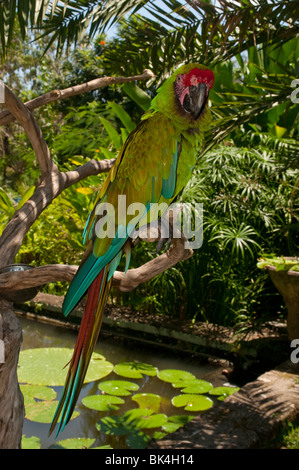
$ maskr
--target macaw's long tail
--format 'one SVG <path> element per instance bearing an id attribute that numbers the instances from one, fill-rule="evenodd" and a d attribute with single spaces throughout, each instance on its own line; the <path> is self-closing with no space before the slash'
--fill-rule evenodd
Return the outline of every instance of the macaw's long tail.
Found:
<path id="1" fill-rule="evenodd" d="M 109 265 L 106 265 L 92 283 L 89 288 L 86 304 L 72 358 L 70 362 L 68 371 L 63 391 L 50 428 L 49 435 L 52 433 L 60 417 L 60 421 L 57 433 L 62 432 L 65 426 L 70 419 L 78 398 L 86 374 L 93 350 L 98 338 L 102 323 L 103 315 L 111 284 L 112 278 L 108 281 L 108 273 Z"/>

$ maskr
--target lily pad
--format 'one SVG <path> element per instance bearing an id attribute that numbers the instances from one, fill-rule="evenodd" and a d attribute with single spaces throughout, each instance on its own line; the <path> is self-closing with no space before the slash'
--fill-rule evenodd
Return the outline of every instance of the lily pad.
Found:
<path id="1" fill-rule="evenodd" d="M 154 414 L 150 416 L 142 416 L 139 421 L 137 425 L 139 428 L 144 429 L 156 428 L 161 426 L 167 422 L 167 417 L 165 414 L 161 413 L 159 414 Z"/>
<path id="2" fill-rule="evenodd" d="M 184 407 L 185 410 L 190 411 L 203 411 L 208 409 L 213 406 L 213 401 L 209 398 L 201 395 L 185 394 L 183 395 L 179 395 L 172 398 L 172 404 L 176 407 Z"/>
<path id="3" fill-rule="evenodd" d="M 117 396 L 105 395 L 92 395 L 85 397 L 82 399 L 82 403 L 88 408 L 99 411 L 107 411 L 120 409 L 118 405 L 124 404 L 124 400 L 121 398 Z"/>
<path id="4" fill-rule="evenodd" d="M 132 382 L 119 380 L 113 380 L 109 381 L 101 382 L 98 386 L 100 390 L 111 395 L 124 396 L 132 395 L 131 394 L 132 391 L 136 391 L 139 389 L 139 385 L 136 384 Z"/>
<path id="5" fill-rule="evenodd" d="M 163 425 L 162 429 L 168 433 L 174 432 L 192 419 L 194 418 L 194 416 L 188 415 L 174 415 L 169 417 L 168 418 L 168 422 Z"/>
<path id="6" fill-rule="evenodd" d="M 158 440 L 162 439 L 168 434 L 167 432 L 159 431 L 155 431 L 152 436 L 153 439 Z"/>
<path id="7" fill-rule="evenodd" d="M 106 434 L 119 436 L 129 434 L 135 433 L 135 432 L 145 428 L 147 429 L 152 428 L 159 427 L 167 422 L 167 416 L 164 414 L 154 414 L 153 410 L 141 409 L 133 409 L 129 410 L 120 416 L 110 416 L 102 418 L 96 425 L 97 429 Z"/>
<path id="8" fill-rule="evenodd" d="M 129 434 L 138 430 L 135 424 L 137 419 L 141 416 L 146 414 L 148 416 L 154 412 L 151 410 L 142 410 L 136 409 L 132 418 L 130 411 L 134 411 L 129 409 L 129 412 L 125 412 L 122 416 L 108 416 L 103 418 L 96 424 L 96 428 L 102 432 L 108 435 L 113 435 L 120 436 Z M 135 412 L 139 412 L 139 414 Z"/>
<path id="9" fill-rule="evenodd" d="M 57 394 L 55 390 L 49 387 L 43 385 L 21 384 L 20 383 L 20 388 L 23 395 L 24 399 L 25 406 L 36 401 L 36 399 L 40 400 L 44 400 L 48 401 L 55 400 Z"/>
<path id="10" fill-rule="evenodd" d="M 110 449 L 114 449 L 109 445 L 102 445 L 104 446 L 93 447 L 92 450 L 97 449 L 107 449 L 105 450 Z"/>
<path id="11" fill-rule="evenodd" d="M 136 361 L 126 362 L 116 364 L 114 368 L 114 372 L 119 375 L 129 378 L 142 378 L 143 375 L 156 376 L 158 371 L 158 369 L 152 365 Z"/>
<path id="12" fill-rule="evenodd" d="M 38 348 L 21 351 L 19 360 L 18 373 L 19 382 L 40 385 L 48 385 L 55 386 L 64 385 L 66 375 L 68 368 L 66 367 L 72 356 L 74 350 L 67 348 Z M 113 369 L 113 364 L 109 363 L 101 354 L 93 353 L 85 380 L 85 383 L 100 379 L 111 373 Z"/>
<path id="13" fill-rule="evenodd" d="M 211 383 L 204 380 L 197 379 L 195 380 L 190 382 L 186 384 L 187 386 L 181 390 L 183 393 L 194 394 L 199 393 L 197 394 L 205 393 L 209 392 L 213 387 Z"/>
<path id="14" fill-rule="evenodd" d="M 223 386 L 221 387 L 216 387 L 210 390 L 209 393 L 211 395 L 218 396 L 218 400 L 222 401 L 227 397 L 238 391 L 240 389 L 239 387 L 231 386 Z"/>
<path id="15" fill-rule="evenodd" d="M 197 380 L 196 379 L 196 377 L 192 374 L 188 372 L 183 370 L 170 369 L 166 369 L 158 372 L 158 377 L 159 379 L 172 384 L 173 387 L 178 388 L 184 387 L 188 385 L 189 382 Z"/>
<path id="16" fill-rule="evenodd" d="M 44 400 L 46 401 L 41 401 L 29 403 L 25 408 L 25 418 L 31 421 L 42 423 L 51 423 L 59 401 L 50 401 Z M 76 418 L 80 413 L 76 411 L 72 414 L 72 419 Z"/>
<path id="17" fill-rule="evenodd" d="M 67 449 L 86 449 L 90 447 L 95 441 L 95 439 L 91 438 L 71 438 L 63 440 L 62 440 L 55 443 L 55 447 L 58 446 L 56 447 Z"/>
<path id="18" fill-rule="evenodd" d="M 145 449 L 151 439 L 151 437 L 147 434 L 142 431 L 138 431 L 128 435 L 126 439 L 126 444 L 132 449 Z"/>
<path id="19" fill-rule="evenodd" d="M 24 435 L 22 436 L 21 447 L 23 449 L 40 449 L 41 447 L 41 442 L 39 438 L 35 436 L 27 437 Z"/>
<path id="20" fill-rule="evenodd" d="M 160 408 L 161 400 L 161 396 L 157 395 L 158 394 L 146 393 L 138 393 L 140 394 L 135 394 L 132 398 L 133 401 L 137 402 L 140 408 L 152 409 L 154 412 L 158 412 Z"/>

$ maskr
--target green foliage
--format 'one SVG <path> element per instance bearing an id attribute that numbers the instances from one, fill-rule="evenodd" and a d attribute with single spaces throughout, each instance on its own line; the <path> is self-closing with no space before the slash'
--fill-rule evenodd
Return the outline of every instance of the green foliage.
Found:
<path id="1" fill-rule="evenodd" d="M 290 100 L 292 80 L 298 76 L 297 1 L 255 2 L 254 15 L 251 3 L 238 1 L 231 4 L 191 3 L 187 10 L 180 0 L 114 2 L 104 3 L 95 0 L 87 5 L 85 1 L 53 3 L 50 16 L 47 2 L 43 2 L 36 18 L 28 10 L 29 2 L 14 2 L 9 6 L 1 4 L 0 23 L 3 50 L 7 53 L 7 60 L 2 67 L 2 75 L 10 78 L 12 88 L 24 88 L 22 98 L 27 99 L 55 88 L 62 88 L 90 80 L 102 74 L 131 74 L 149 67 L 158 75 L 155 82 L 110 87 L 63 101 L 38 112 L 38 118 L 55 161 L 62 168 L 69 169 L 92 158 L 113 158 L 149 103 L 157 85 L 180 62 L 193 60 L 210 66 L 215 72 L 215 85 L 210 94 L 213 117 L 213 124 L 192 179 L 180 198 L 184 202 L 202 202 L 204 207 L 204 245 L 195 252 L 192 258 L 175 266 L 130 294 L 119 294 L 120 302 L 152 312 L 233 325 L 247 322 L 282 310 L 277 295 L 265 272 L 257 269 L 256 262 L 261 252 L 288 255 L 298 255 L 298 106 Z M 16 260 L 38 265 L 49 263 L 79 263 L 84 250 L 81 234 L 94 200 L 90 192 L 96 193 L 103 181 L 103 175 L 67 189 L 40 217 L 27 235 Z M 1 134 L 1 160 L 0 223 L 1 230 L 38 181 L 39 173 L 30 145 L 18 127 L 10 127 Z M 154 245 L 140 243 L 133 251 L 131 267 L 139 266 L 156 256 Z M 34 47 L 25 43 L 26 27 L 34 25 L 45 26 L 50 36 L 43 36 Z M 55 46 L 59 51 L 73 42 L 77 45 L 58 62 L 53 53 Z M 111 40 L 102 34 L 108 24 L 118 24 L 117 36 Z M 65 286 L 57 284 L 46 287 L 49 292 L 64 293 Z M 83 36 L 87 24 L 90 29 L 88 38 Z M 13 30 L 17 32 L 15 42 L 11 42 Z M 41 55 L 46 43 L 48 47 L 47 54 Z M 213 148 L 223 140 L 225 146 Z M 134 9 L 135 15 L 123 17 Z"/>
<path id="2" fill-rule="evenodd" d="M 64 384 L 67 371 L 65 366 L 71 358 L 73 351 L 68 348 L 36 348 L 34 349 L 26 349 L 20 353 L 18 368 L 18 377 L 20 382 L 35 385 L 50 385 L 55 386 Z M 93 353 L 87 374 L 85 378 L 85 383 L 93 381 L 104 377 L 110 374 L 113 369 L 113 365 L 109 362 L 101 355 L 97 353 Z M 29 390 L 30 396 L 37 396 L 36 388 Z"/>
<path id="3" fill-rule="evenodd" d="M 286 258 L 283 256 L 277 257 L 279 256 L 271 255 L 263 255 L 263 257 L 259 258 L 257 265 L 259 268 L 263 269 L 268 267 L 271 266 L 275 267 L 276 271 L 299 271 L 299 258 Z"/>
<path id="4" fill-rule="evenodd" d="M 113 365 L 98 353 L 93 353 L 91 364 L 84 382 L 91 384 L 82 390 L 82 399 L 72 416 L 74 434 L 79 430 L 82 437 L 58 441 L 50 448 L 93 448 L 96 439 L 100 439 L 108 447 L 110 443 L 119 444 L 118 437 L 123 436 L 125 440 L 124 448 L 145 448 L 152 437 L 159 438 L 177 430 L 195 416 L 213 406 L 215 400 L 213 396 L 223 399 L 239 389 L 235 387 L 221 387 L 213 388 L 212 384 L 199 378 L 187 371 L 179 369 L 169 369 L 159 370 L 154 365 L 135 361 Z M 25 405 L 25 418 L 30 421 L 30 432 L 35 432 L 38 437 L 23 437 L 22 444 L 25 448 L 41 448 L 41 442 L 39 438 L 43 423 L 51 423 L 58 403 L 59 393 L 53 388 L 63 383 L 66 372 L 65 365 L 71 356 L 71 350 L 67 348 L 46 347 L 42 348 L 23 350 L 19 356 L 18 375 Z M 114 373 L 125 376 L 130 375 L 134 381 L 106 379 L 109 375 Z M 93 439 L 88 438 L 90 427 L 85 425 L 91 422 L 94 429 Z M 188 414 L 176 414 L 179 407 L 184 407 Z M 147 393 L 147 389 L 152 390 L 154 386 L 156 393 Z M 43 447 L 46 442 L 43 437 Z"/>
<path id="5" fill-rule="evenodd" d="M 229 325 L 262 319 L 281 309 L 276 292 L 266 274 L 256 267 L 256 261 L 261 251 L 280 252 L 290 256 L 298 252 L 298 234 L 296 230 L 298 214 L 298 170 L 284 169 L 277 161 L 272 152 L 262 148 L 251 149 L 223 146 L 202 156 L 195 169 L 193 176 L 181 196 L 181 200 L 186 203 L 199 202 L 203 203 L 203 218 L 204 236 L 202 248 L 196 249 L 192 258 L 170 269 L 145 285 L 137 289 L 138 294 L 122 296 L 123 301 L 130 302 L 138 309 L 149 309 L 157 312 L 203 320 Z M 140 265 L 154 256 L 152 246 L 140 245 L 133 251 L 132 266 Z M 264 303 L 267 298 L 266 310 Z"/>
<path id="6" fill-rule="evenodd" d="M 184 407 L 184 410 L 189 411 L 203 411 L 208 409 L 213 406 L 213 401 L 208 397 L 203 396 L 199 395 L 189 394 L 182 394 L 184 395 L 179 395 L 175 396 L 172 400 L 172 404 L 176 407 Z"/>
<path id="7" fill-rule="evenodd" d="M 286 425 L 286 429 L 284 431 L 281 442 L 281 446 L 284 448 L 291 449 L 298 449 L 299 447 L 299 430 L 298 421 L 296 426 L 296 424 L 289 423 Z"/>
<path id="8" fill-rule="evenodd" d="M 33 225 L 27 234 L 24 242 L 17 256 L 17 261 L 38 266 L 45 264 L 61 263 L 78 264 L 85 250 L 82 239 L 82 232 L 89 212 L 90 204 L 90 194 L 87 195 L 81 192 L 86 187 L 81 184 L 71 187 L 62 195 L 55 199 L 49 208 L 43 212 Z"/>

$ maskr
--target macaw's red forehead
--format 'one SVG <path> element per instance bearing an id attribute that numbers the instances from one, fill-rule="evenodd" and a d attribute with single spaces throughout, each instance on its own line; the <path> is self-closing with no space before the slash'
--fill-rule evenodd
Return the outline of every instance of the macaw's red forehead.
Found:
<path id="1" fill-rule="evenodd" d="M 213 86 L 214 82 L 214 74 L 211 70 L 207 69 L 205 69 L 193 68 L 189 73 L 184 76 L 184 85 L 187 86 L 197 85 L 199 83 L 205 83 L 208 87 L 210 90 Z"/>

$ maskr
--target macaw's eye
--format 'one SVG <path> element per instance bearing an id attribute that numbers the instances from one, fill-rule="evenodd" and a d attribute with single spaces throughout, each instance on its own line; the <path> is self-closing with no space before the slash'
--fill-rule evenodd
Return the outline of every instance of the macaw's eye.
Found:
<path id="1" fill-rule="evenodd" d="M 181 82 L 182 80 L 182 76 L 180 75 L 178 75 L 176 79 L 177 82 Z"/>

